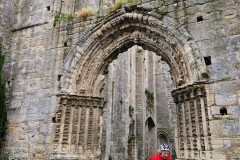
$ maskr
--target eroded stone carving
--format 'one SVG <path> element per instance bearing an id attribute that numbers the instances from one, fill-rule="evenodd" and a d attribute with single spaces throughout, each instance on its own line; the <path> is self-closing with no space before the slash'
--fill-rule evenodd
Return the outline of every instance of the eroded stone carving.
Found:
<path id="1" fill-rule="evenodd" d="M 68 154 L 72 153 L 76 154 L 79 158 L 83 159 L 87 159 L 91 157 L 95 158 L 100 156 L 100 144 L 101 140 L 99 135 L 102 135 L 101 130 L 100 117 L 102 114 L 103 104 L 104 102 L 102 98 L 90 97 L 68 96 L 59 96 L 58 99 L 59 104 L 58 109 L 55 116 L 55 129 L 53 135 L 53 145 L 54 151 L 56 155 L 64 153 L 64 154 Z M 84 157 L 80 154 L 84 153 Z"/>
<path id="2" fill-rule="evenodd" d="M 174 98 L 177 105 L 178 117 L 178 134 L 180 154 L 180 158 L 190 159 L 194 157 L 195 158 L 200 158 L 200 155 L 196 151 L 201 151 L 201 157 L 210 158 L 211 154 L 210 155 L 211 147 L 211 138 L 209 137 L 210 133 L 209 125 L 208 110 L 206 100 L 206 93 L 205 89 L 204 85 L 196 85 L 190 86 L 176 90 L 173 93 Z M 206 131 L 205 128 L 209 128 Z"/>
<path id="3" fill-rule="evenodd" d="M 167 60 L 173 71 L 173 79 L 176 87 L 185 85 L 191 83 L 192 79 L 188 79 L 191 77 L 191 71 L 186 66 L 196 64 L 198 65 L 199 70 L 203 70 L 204 66 L 196 63 L 203 63 L 201 62 L 192 62 L 193 58 L 186 59 L 184 54 L 188 54 L 190 58 L 192 55 L 192 50 L 190 45 L 187 53 L 183 53 L 185 48 L 181 47 L 180 41 L 184 42 L 185 46 L 188 46 L 188 43 L 194 45 L 194 42 L 189 37 L 187 30 L 182 27 L 176 30 L 174 28 L 179 24 L 173 19 L 166 17 L 162 20 L 160 20 L 156 17 L 149 15 L 147 11 L 145 14 L 140 8 L 135 8 L 134 12 L 129 12 L 124 9 L 109 17 L 109 21 L 105 23 L 100 23 L 90 30 L 85 32 L 76 44 L 78 46 L 79 54 L 80 52 L 89 59 L 86 61 L 79 62 L 80 58 L 76 55 L 74 59 L 66 59 L 67 64 L 70 60 L 72 64 L 71 66 L 78 66 L 75 64 L 82 64 L 77 67 L 71 68 L 64 68 L 62 82 L 71 77 L 72 84 L 79 84 L 75 92 L 78 94 L 88 96 L 93 96 L 91 87 L 96 80 L 95 77 L 102 66 L 110 61 L 108 57 L 110 57 L 124 48 L 128 48 L 136 44 L 145 47 L 145 49 L 152 51 L 163 56 L 165 60 Z M 70 75 L 75 69 L 79 73 L 75 76 L 82 75 L 82 79 L 75 78 Z M 63 92 L 68 91 L 70 83 L 65 83 L 61 86 Z M 196 74 L 195 68 L 191 68 L 194 70 L 194 74 Z M 71 73 L 67 71 L 71 69 Z M 195 75 L 193 75 L 193 79 L 195 79 Z M 172 35 L 177 37 L 175 39 Z M 87 55 L 83 54 L 87 53 Z"/>

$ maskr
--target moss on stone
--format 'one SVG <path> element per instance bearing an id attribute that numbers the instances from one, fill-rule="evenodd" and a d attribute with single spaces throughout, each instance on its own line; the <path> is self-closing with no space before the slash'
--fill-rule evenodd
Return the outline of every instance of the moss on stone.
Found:
<path id="1" fill-rule="evenodd" d="M 231 77 L 226 77 L 222 78 L 214 81 L 216 82 L 229 81 L 231 80 Z"/>
<path id="2" fill-rule="evenodd" d="M 154 96 L 153 92 L 149 91 L 151 90 L 145 89 L 145 93 L 147 100 L 147 106 L 149 107 L 153 107 L 154 101 Z"/>
<path id="3" fill-rule="evenodd" d="M 0 156 L 0 160 L 9 160 L 11 155 L 11 154 L 10 150 L 6 150 L 2 151 L 2 152 Z"/>
<path id="4" fill-rule="evenodd" d="M 71 20 L 75 18 L 73 17 L 77 16 L 73 13 L 61 13 L 59 14 L 58 14 L 54 16 L 53 27 L 55 27 L 57 23 L 58 22 L 64 20 Z"/>
<path id="5" fill-rule="evenodd" d="M 236 120 L 236 118 L 234 118 L 227 116 L 223 116 L 219 117 L 220 116 L 212 118 L 215 120 Z"/>
<path id="6" fill-rule="evenodd" d="M 164 15 L 166 15 L 168 11 L 166 7 L 165 6 L 157 9 L 156 8 L 156 13 L 163 16 Z"/>
<path id="7" fill-rule="evenodd" d="M 5 82 L 3 76 L 3 70 L 4 60 L 5 58 L 3 54 L 2 53 L 2 43 L 0 40 L 0 150 L 3 146 L 3 140 L 6 134 L 7 126 L 7 109 L 5 99 Z"/>
<path id="8" fill-rule="evenodd" d="M 201 75 L 202 78 L 205 79 L 209 79 L 209 74 L 207 72 L 203 72 Z"/>

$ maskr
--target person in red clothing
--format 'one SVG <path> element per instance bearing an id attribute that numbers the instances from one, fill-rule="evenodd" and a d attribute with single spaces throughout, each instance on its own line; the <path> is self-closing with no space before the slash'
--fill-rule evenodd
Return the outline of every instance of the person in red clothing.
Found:
<path id="1" fill-rule="evenodd" d="M 163 144 L 161 145 L 160 146 L 160 150 L 157 155 L 151 157 L 150 160 L 172 160 L 172 158 L 170 156 L 170 148 L 167 144 Z"/>
<path id="2" fill-rule="evenodd" d="M 161 150 L 159 148 L 158 153 L 158 154 L 151 157 L 150 160 L 162 160 L 161 157 Z"/>
<path id="3" fill-rule="evenodd" d="M 170 156 L 170 148 L 167 144 L 164 144 L 160 145 L 160 147 L 162 160 L 172 160 L 172 158 Z"/>

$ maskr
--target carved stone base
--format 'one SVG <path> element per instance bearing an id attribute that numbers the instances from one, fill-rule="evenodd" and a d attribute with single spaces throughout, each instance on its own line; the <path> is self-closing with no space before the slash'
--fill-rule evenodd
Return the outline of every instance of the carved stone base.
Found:
<path id="1" fill-rule="evenodd" d="M 55 117 L 53 117 L 54 124 L 53 143 L 53 148 L 54 152 L 53 159 L 80 159 L 82 160 L 99 159 L 101 152 L 100 146 L 102 138 L 102 119 L 101 121 L 102 116 L 103 104 L 104 102 L 102 98 L 90 97 L 68 96 L 58 96 L 58 109 L 56 113 Z"/>

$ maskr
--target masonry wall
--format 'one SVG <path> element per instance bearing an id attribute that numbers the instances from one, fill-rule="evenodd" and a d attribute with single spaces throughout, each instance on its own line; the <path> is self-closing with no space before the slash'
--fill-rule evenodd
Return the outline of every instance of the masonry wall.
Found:
<path id="1" fill-rule="evenodd" d="M 12 42 L 12 28 L 13 26 L 16 22 L 16 8 L 17 4 L 16 0 L 12 0 L 8 1 L 1 1 L 0 4 L 0 42 L 2 46 L 3 44 L 3 52 L 6 56 L 5 62 L 6 62 L 5 66 L 6 70 L 5 74 L 5 78 L 8 80 L 10 79 L 9 77 L 11 70 L 8 68 L 10 68 L 12 63 L 11 59 L 10 46 Z"/>
<path id="2" fill-rule="evenodd" d="M 51 145 L 52 117 L 55 113 L 56 108 L 56 94 L 60 93 L 59 82 L 61 75 L 62 64 L 72 45 L 78 41 L 84 31 L 91 28 L 99 19 L 93 18 L 86 21 L 75 20 L 62 22 L 53 29 L 53 16 L 58 12 L 73 12 L 78 10 L 81 6 L 92 7 L 97 8 L 99 1 L 63 1 L 65 2 L 45 0 L 41 1 L 19 0 L 21 1 L 1 1 L 1 22 L 0 33 L 2 38 L 10 57 L 5 69 L 9 83 L 9 109 L 8 114 L 9 120 L 8 141 L 7 146 L 11 151 L 15 159 L 19 158 L 38 159 L 48 159 L 51 154 Z M 177 21 L 176 27 L 185 27 L 193 37 L 197 44 L 203 57 L 207 57 L 211 56 L 211 64 L 207 65 L 207 77 L 211 82 L 208 95 L 212 116 L 210 122 L 212 134 L 212 146 L 215 151 L 212 159 L 232 159 L 240 157 L 239 152 L 240 116 L 239 102 L 240 104 L 239 81 L 240 76 L 239 63 L 240 59 L 239 54 L 239 2 L 235 0 L 203 0 L 199 1 L 195 0 L 177 1 L 170 0 L 166 2 L 162 1 L 153 1 L 143 2 L 142 6 L 152 9 L 163 6 L 167 7 L 167 15 Z M 227 108 L 228 112 L 228 116 L 221 116 L 219 110 L 223 107 Z M 201 57 L 194 57 L 198 59 Z"/>
<path id="3" fill-rule="evenodd" d="M 1 2 L 0 4 L 1 10 L 0 14 L 1 12 L 0 20 L 1 24 L 0 28 L 1 32 L 1 38 L 4 39 L 4 44 L 7 46 L 12 42 L 11 41 L 11 30 L 12 26 L 16 23 L 15 13 L 16 15 L 16 2 L 15 0 L 11 0 L 9 1 Z M 7 51 L 8 47 L 6 49 Z"/>
<path id="4" fill-rule="evenodd" d="M 15 159 L 48 159 L 49 155 L 51 151 L 49 146 L 50 142 L 51 124 L 51 117 L 50 113 L 52 108 L 52 93 L 54 93 L 56 75 L 58 74 L 53 72 L 55 65 L 56 56 L 51 51 L 49 43 L 52 37 L 51 30 L 48 35 L 45 32 L 49 26 L 46 24 L 48 23 L 47 18 L 51 20 L 46 8 L 50 3 L 47 1 L 17 1 L 15 11 L 18 13 L 14 16 L 17 20 L 11 29 L 13 41 L 12 41 L 10 50 L 11 56 L 11 65 L 8 66 L 6 73 L 10 73 L 9 78 L 9 101 L 10 99 L 8 114 L 9 127 L 8 132 L 8 146 L 12 154 Z"/>

